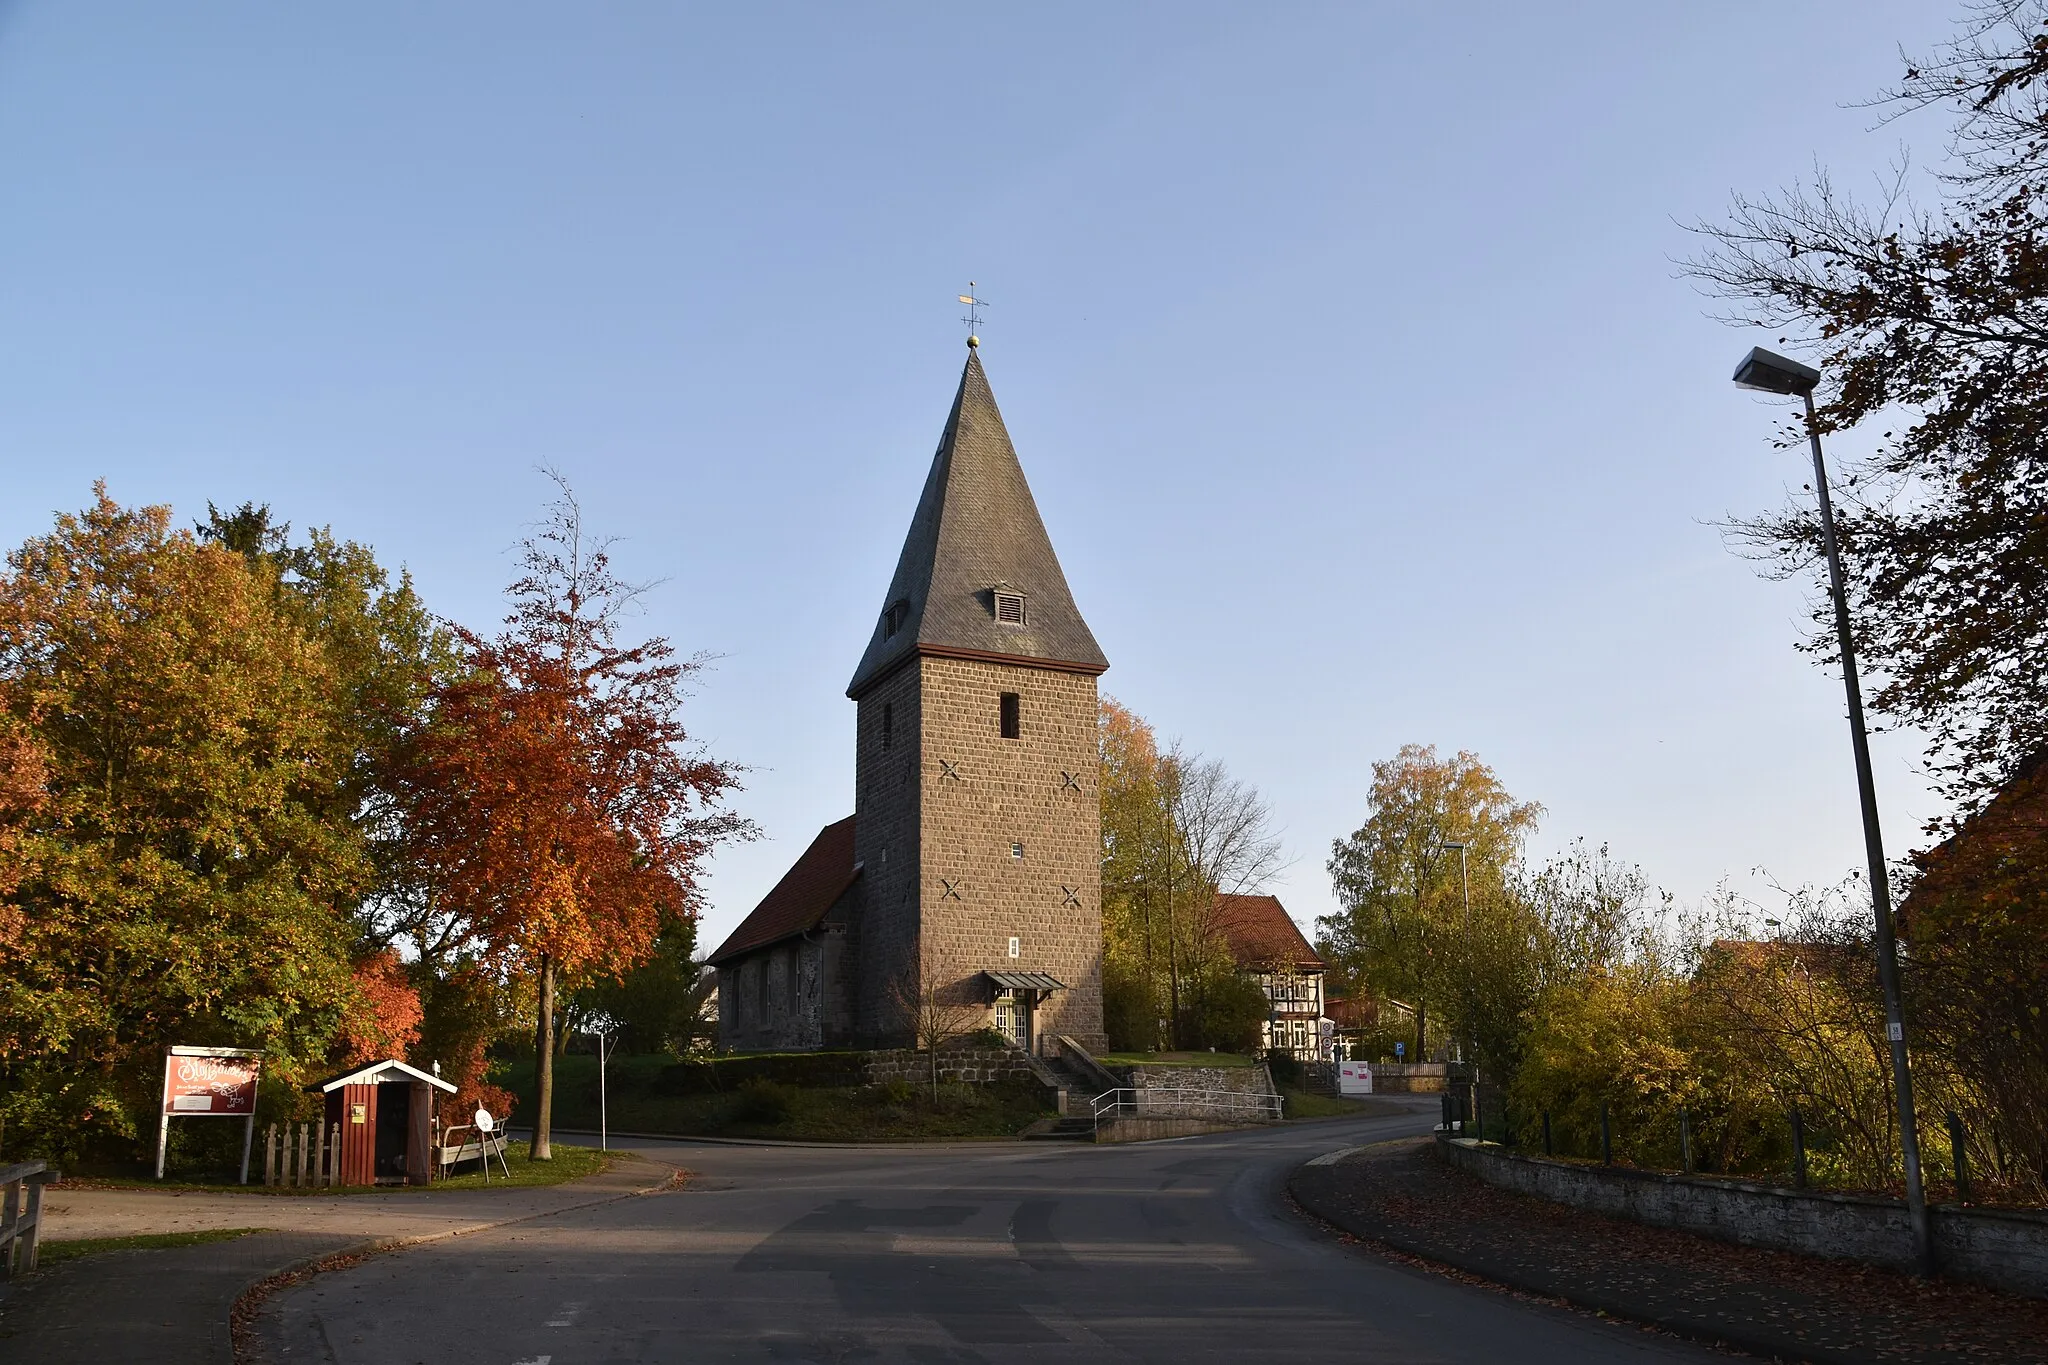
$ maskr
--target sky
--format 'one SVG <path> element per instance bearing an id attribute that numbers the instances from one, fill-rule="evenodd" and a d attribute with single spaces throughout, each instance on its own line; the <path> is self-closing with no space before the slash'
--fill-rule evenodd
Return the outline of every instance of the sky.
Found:
<path id="1" fill-rule="evenodd" d="M 169 503 L 184 520 L 252 499 L 299 528 L 323 524 L 410 571 L 434 611 L 476 627 L 500 617 L 515 544 L 565 475 L 626 578 L 660 581 L 631 628 L 710 655 L 685 720 L 711 753 L 749 768 L 737 804 L 764 836 L 716 855 L 701 939 L 715 946 L 822 826 L 852 810 L 852 671 L 870 632 L 965 358 L 957 294 L 977 282 L 985 365 L 1077 600 L 1112 663 L 1102 688 L 1264 794 L 1292 861 L 1270 887 L 1304 925 L 1336 908 L 1324 866 L 1332 842 L 1363 822 L 1372 764 L 1411 742 L 1475 751 L 1517 797 L 1547 808 L 1531 854 L 1602 841 L 1680 899 L 1838 881 L 1863 861 L 1840 678 L 1796 650 L 1816 588 L 1767 580 L 1727 546 L 1717 522 L 1778 506 L 1808 478 L 1801 453 L 1772 446 L 1782 409 L 1727 382 L 1738 357 L 1774 336 L 1727 326 L 1681 272 L 1693 223 L 1824 167 L 1860 190 L 1909 147 L 1922 168 L 1939 159 L 1941 126 L 1854 107 L 1952 29 L 1949 7 L 1893 0 L 1708 5 L 1072 4 L 83 5 L 0 0 L 0 545 L 16 546 L 106 483 L 122 503 Z M 1915 734 L 1875 737 L 1878 794 L 1894 856 L 1939 812 Z"/>

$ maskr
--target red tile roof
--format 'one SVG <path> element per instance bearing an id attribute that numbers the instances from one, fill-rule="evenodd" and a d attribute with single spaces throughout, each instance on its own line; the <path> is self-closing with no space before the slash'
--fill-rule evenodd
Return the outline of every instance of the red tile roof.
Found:
<path id="1" fill-rule="evenodd" d="M 1322 971 L 1326 965 L 1293 922 L 1276 896 L 1264 895 L 1218 895 L 1215 899 L 1216 921 L 1233 959 L 1241 968 L 1252 969 L 1285 966 Z"/>
<path id="2" fill-rule="evenodd" d="M 816 927 L 859 873 L 854 857 L 856 818 L 851 816 L 825 827 L 773 889 L 707 960 L 716 964 Z"/>

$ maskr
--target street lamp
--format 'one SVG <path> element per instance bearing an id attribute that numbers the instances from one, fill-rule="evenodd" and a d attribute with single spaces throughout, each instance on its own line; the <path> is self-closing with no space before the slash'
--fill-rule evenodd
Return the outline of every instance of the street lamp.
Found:
<path id="1" fill-rule="evenodd" d="M 1440 850 L 1457 850 L 1460 856 L 1464 938 L 1463 967 L 1463 1003 L 1467 1038 L 1461 1041 L 1461 1051 L 1468 1048 L 1472 1052 L 1474 1109 L 1476 1105 L 1478 1085 L 1476 1035 L 1473 1016 L 1476 1011 L 1476 993 L 1473 986 L 1468 858 L 1469 843 L 1465 841 L 1442 840 L 1438 846 Z"/>
<path id="2" fill-rule="evenodd" d="M 1922 1182 L 1910 1069 L 1904 1034 L 1889 884 L 1841 566 L 1813 396 L 1821 375 L 1818 369 L 1755 347 L 1736 369 L 1733 382 L 1745 388 L 1803 399 L 1845 684 L 1875 922 L 1877 966 L 1884 1001 L 1905 1172 L 1908 1212 L 1921 1273 L 1932 1273 L 1935 1259 Z"/>

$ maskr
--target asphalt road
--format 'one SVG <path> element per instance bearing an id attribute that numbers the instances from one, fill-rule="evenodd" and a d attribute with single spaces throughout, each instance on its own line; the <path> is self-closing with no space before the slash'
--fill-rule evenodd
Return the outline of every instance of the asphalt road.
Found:
<path id="1" fill-rule="evenodd" d="M 259 1324 L 263 1352 L 273 1360 L 341 1365 L 472 1362 L 494 1365 L 604 1365 L 611 1362 L 790 1362 L 959 1365 L 1021 1361 L 1094 1362 L 1632 1362 L 1727 1361 L 1727 1355 L 1408 1268 L 1338 1241 L 1286 1205 L 1279 1182 L 1300 1161 L 1339 1148 L 1427 1130 L 1435 1109 L 1411 1116 L 1328 1122 L 1116 1148 L 1057 1143 L 825 1149 L 616 1142 L 695 1172 L 689 1190 L 575 1211 L 387 1256 L 314 1278 L 272 1300 Z"/>

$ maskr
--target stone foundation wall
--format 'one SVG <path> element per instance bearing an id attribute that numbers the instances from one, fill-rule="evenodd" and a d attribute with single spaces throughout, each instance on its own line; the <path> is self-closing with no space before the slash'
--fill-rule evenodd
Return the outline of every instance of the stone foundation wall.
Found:
<path id="1" fill-rule="evenodd" d="M 1179 1092 L 1207 1092 L 1258 1100 L 1278 1094 L 1264 1063 L 1249 1067 L 1129 1066 L 1108 1068 L 1136 1093 L 1136 1108 L 1139 1115 L 1171 1115 L 1249 1122 L 1260 1121 L 1265 1111 L 1258 1106 L 1211 1099 Z"/>
<path id="2" fill-rule="evenodd" d="M 1615 1167 L 1594 1167 L 1524 1156 L 1463 1139 L 1439 1140 L 1439 1149 L 1452 1165 L 1499 1186 L 1610 1216 L 1687 1231 L 1741 1244 L 1862 1262 L 1905 1271 L 1913 1269 L 1911 1232 L 1904 1203 L 1891 1199 L 1800 1191 L 1743 1182 L 1680 1176 Z M 1940 1273 L 2013 1293 L 2048 1298 L 2048 1213 L 1941 1206 L 1931 1210 Z"/>
<path id="3" fill-rule="evenodd" d="M 942 1048 L 939 1054 L 939 1078 L 945 1083 L 988 1084 L 1036 1076 L 1030 1061 L 1021 1051 L 1010 1049 Z M 870 1052 L 865 1063 L 868 1084 L 878 1084 L 899 1079 L 920 1083 L 930 1083 L 930 1054 L 908 1048 Z"/>
<path id="4" fill-rule="evenodd" d="M 1371 1063 L 1375 1093 L 1441 1093 L 1447 1089 L 1447 1065 L 1443 1063 Z"/>

